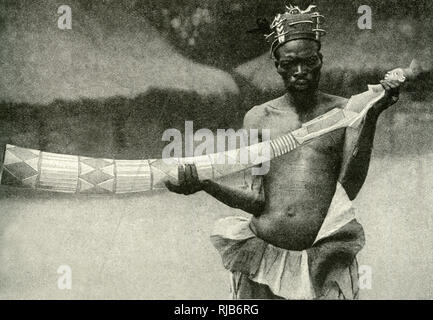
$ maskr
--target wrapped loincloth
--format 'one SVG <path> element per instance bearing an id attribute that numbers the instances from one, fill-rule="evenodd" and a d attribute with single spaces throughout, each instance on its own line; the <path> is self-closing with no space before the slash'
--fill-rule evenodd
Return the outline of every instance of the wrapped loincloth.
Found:
<path id="1" fill-rule="evenodd" d="M 248 276 L 250 280 L 268 286 L 274 295 L 288 299 L 313 299 L 327 296 L 329 290 L 336 290 L 347 299 L 356 299 L 358 291 L 356 254 L 362 249 L 364 242 L 364 235 L 362 226 L 356 221 L 354 209 L 342 186 L 338 184 L 326 217 L 311 248 L 301 251 L 291 251 L 274 246 L 257 237 L 250 228 L 250 219 L 238 216 L 225 218 L 218 221 L 211 236 L 212 242 L 221 255 L 224 267 L 233 273 L 241 273 Z"/>

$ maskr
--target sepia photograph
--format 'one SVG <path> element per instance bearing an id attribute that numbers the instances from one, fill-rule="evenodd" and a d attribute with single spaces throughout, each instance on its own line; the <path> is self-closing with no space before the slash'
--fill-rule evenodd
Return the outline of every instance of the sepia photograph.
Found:
<path id="1" fill-rule="evenodd" d="M 314 0 L 0 0 L 0 300 L 220 300 L 225 302 L 215 308 L 197 304 L 177 303 L 168 311 L 174 316 L 260 316 L 260 306 L 248 300 L 433 300 L 433 2 L 426 0 Z M 246 300 L 236 308 L 233 300 Z"/>

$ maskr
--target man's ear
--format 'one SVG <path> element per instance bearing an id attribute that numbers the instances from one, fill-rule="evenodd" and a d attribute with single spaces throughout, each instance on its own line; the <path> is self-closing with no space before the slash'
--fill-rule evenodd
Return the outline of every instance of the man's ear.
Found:
<path id="1" fill-rule="evenodd" d="M 323 61 L 323 55 L 319 50 L 318 55 L 320 59 L 322 63 Z"/>
<path id="2" fill-rule="evenodd" d="M 276 60 L 274 60 L 275 67 L 278 69 L 279 65 L 279 62 Z"/>

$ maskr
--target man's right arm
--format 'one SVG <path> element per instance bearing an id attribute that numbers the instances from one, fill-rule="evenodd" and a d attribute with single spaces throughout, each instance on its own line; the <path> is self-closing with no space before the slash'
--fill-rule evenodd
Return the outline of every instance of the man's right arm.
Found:
<path id="1" fill-rule="evenodd" d="M 176 185 L 167 180 L 166 185 L 170 191 L 180 194 L 189 195 L 203 190 L 204 191 L 221 202 L 233 208 L 240 209 L 255 216 L 259 216 L 263 212 L 265 204 L 265 200 L 264 196 L 261 176 L 255 176 L 250 186 L 245 189 L 222 184 L 212 180 L 206 180 L 200 181 L 198 177 L 196 166 L 193 164 L 186 164 L 185 167 L 179 165 L 179 185 Z"/>
<path id="2" fill-rule="evenodd" d="M 255 216 L 259 216 L 263 212 L 265 205 L 265 200 L 262 182 L 262 176 L 254 176 L 251 185 L 247 185 L 247 188 L 238 188 L 229 186 L 210 180 L 203 181 L 203 190 L 225 204 L 233 208 L 240 209 Z"/>

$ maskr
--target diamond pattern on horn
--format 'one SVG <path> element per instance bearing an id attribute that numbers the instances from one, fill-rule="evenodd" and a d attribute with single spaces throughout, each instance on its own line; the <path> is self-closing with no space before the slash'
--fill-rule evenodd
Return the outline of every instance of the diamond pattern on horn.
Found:
<path id="1" fill-rule="evenodd" d="M 90 193 L 112 193 L 114 190 L 114 180 L 115 176 L 114 171 L 114 161 L 109 159 L 96 159 L 83 157 L 79 157 L 79 163 L 80 169 L 78 189 L 79 192 Z"/>

